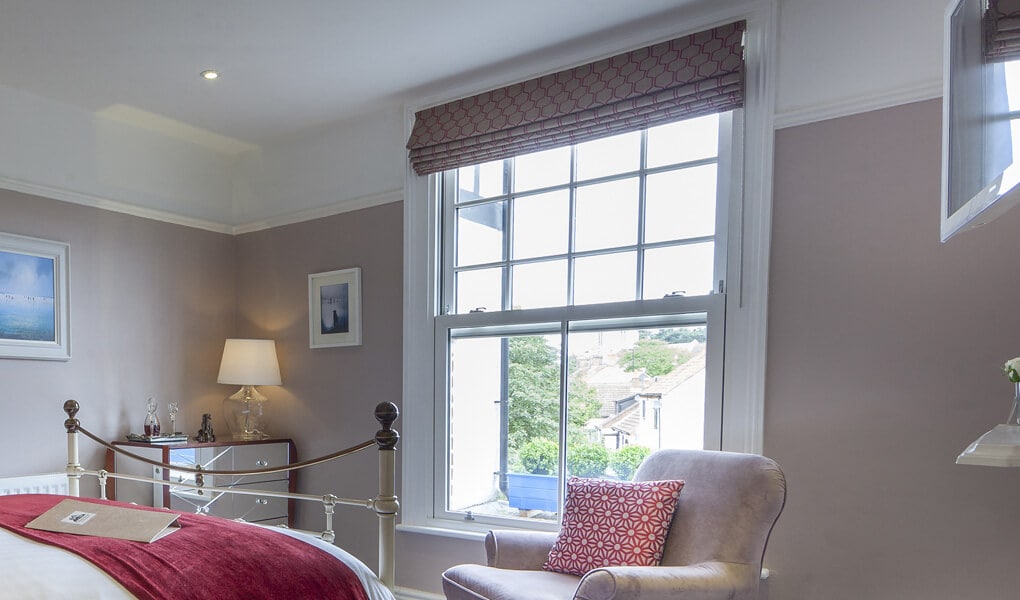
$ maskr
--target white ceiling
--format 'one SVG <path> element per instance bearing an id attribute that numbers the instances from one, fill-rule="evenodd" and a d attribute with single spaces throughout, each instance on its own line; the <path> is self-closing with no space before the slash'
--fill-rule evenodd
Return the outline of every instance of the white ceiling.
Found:
<path id="1" fill-rule="evenodd" d="M 443 84 L 471 75 L 483 79 L 487 70 L 526 62 L 537 55 L 558 52 L 569 58 L 571 45 L 592 43 L 604 37 L 648 28 L 683 5 L 721 3 L 691 0 L 373 0 L 0 0 L 0 84 L 112 117 L 221 138 L 223 148 L 238 151 L 318 126 L 349 119 L 423 92 L 438 93 Z M 198 74 L 209 67 L 222 71 L 221 80 L 203 81 Z"/>

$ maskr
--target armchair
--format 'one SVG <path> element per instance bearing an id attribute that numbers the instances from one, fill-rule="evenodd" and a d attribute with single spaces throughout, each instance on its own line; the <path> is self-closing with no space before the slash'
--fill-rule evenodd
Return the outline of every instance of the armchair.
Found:
<path id="1" fill-rule="evenodd" d="M 712 451 L 660 450 L 647 457 L 635 474 L 634 481 L 681 479 L 686 480 L 668 533 L 660 565 L 650 567 L 618 566 L 595 569 L 581 577 L 541 570 L 556 539 L 556 532 L 512 531 L 490 531 L 485 540 L 487 566 L 469 564 L 454 566 L 443 573 L 443 587 L 447 600 L 628 600 L 632 599 L 711 600 L 756 600 L 764 552 L 770 533 L 785 503 L 785 478 L 779 466 L 770 459 L 756 455 Z"/>

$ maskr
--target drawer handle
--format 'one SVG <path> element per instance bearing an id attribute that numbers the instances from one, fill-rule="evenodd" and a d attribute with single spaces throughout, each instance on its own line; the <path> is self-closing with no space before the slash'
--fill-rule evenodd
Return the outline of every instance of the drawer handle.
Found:
<path id="1" fill-rule="evenodd" d="M 268 505 L 269 501 L 268 499 L 262 498 L 257 498 L 256 500 L 256 504 L 264 505 Z"/>
<path id="2" fill-rule="evenodd" d="M 268 460 L 260 459 L 256 461 L 256 465 L 260 467 L 267 467 L 269 464 Z"/>

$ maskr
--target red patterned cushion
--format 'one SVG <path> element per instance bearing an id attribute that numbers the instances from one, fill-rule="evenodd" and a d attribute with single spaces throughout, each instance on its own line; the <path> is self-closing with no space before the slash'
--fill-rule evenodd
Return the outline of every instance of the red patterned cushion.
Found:
<path id="1" fill-rule="evenodd" d="M 634 482 L 625 482 L 571 477 L 568 481 L 562 528 L 543 568 L 547 570 L 582 575 L 592 569 L 608 566 L 651 566 L 659 564 L 672 517 L 684 482 L 679 480 Z"/>

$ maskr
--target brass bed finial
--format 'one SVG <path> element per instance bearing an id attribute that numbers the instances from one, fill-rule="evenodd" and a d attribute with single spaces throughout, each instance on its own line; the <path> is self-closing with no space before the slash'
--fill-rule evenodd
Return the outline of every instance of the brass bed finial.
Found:
<path id="1" fill-rule="evenodd" d="M 63 409 L 68 416 L 64 424 L 67 433 L 76 433 L 81 423 L 75 418 L 79 410 L 79 404 L 76 400 L 70 399 L 63 403 Z"/>
<path id="2" fill-rule="evenodd" d="M 399 433 L 391 428 L 394 421 L 399 417 L 399 409 L 393 402 L 382 402 L 377 405 L 375 409 L 375 416 L 383 428 L 377 432 L 375 436 L 375 441 L 381 450 L 393 450 L 399 440 Z"/>

